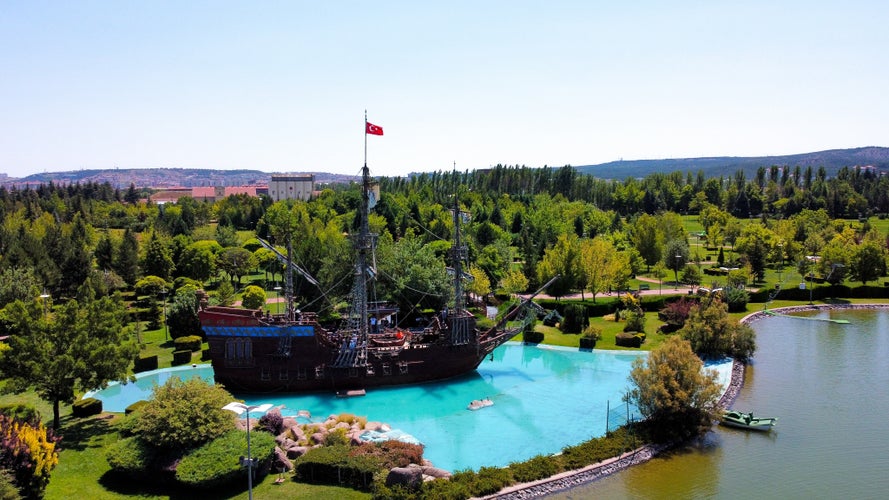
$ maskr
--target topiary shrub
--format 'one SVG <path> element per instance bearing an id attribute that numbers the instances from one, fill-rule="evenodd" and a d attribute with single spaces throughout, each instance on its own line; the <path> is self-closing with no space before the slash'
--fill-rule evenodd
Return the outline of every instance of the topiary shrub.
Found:
<path id="1" fill-rule="evenodd" d="M 625 332 L 644 332 L 645 324 L 646 319 L 644 313 L 641 309 L 637 309 L 628 311 L 625 316 L 626 320 L 623 330 Z"/>
<path id="2" fill-rule="evenodd" d="M 568 305 L 565 309 L 564 319 L 561 323 L 560 328 L 564 333 L 580 333 L 588 323 L 585 307 L 581 304 L 573 303 Z"/>
<path id="3" fill-rule="evenodd" d="M 245 431 L 232 430 L 185 455 L 176 467 L 176 480 L 192 488 L 209 489 L 229 484 L 235 481 L 240 481 L 246 477 L 247 469 L 240 466 L 236 457 L 247 456 L 247 444 Z M 253 469 L 261 475 L 268 472 L 276 444 L 272 435 L 262 432 L 251 433 L 251 457 L 257 462 Z"/>
<path id="4" fill-rule="evenodd" d="M 134 363 L 134 372 L 138 373 L 139 372 L 154 370 L 158 368 L 158 359 L 157 355 L 151 355 L 149 356 L 142 356 L 135 358 Z"/>
<path id="5" fill-rule="evenodd" d="M 180 365 L 190 363 L 192 358 L 192 350 L 178 350 L 173 352 L 173 356 L 172 365 Z"/>
<path id="6" fill-rule="evenodd" d="M 112 470 L 126 474 L 132 477 L 143 478 L 147 478 L 151 471 L 152 466 L 157 456 L 156 448 L 149 445 L 139 437 L 132 436 L 117 440 L 110 445 L 106 450 L 105 457 Z"/>
<path id="7" fill-rule="evenodd" d="M 623 332 L 616 334 L 615 342 L 617 346 L 637 348 L 641 346 L 642 342 L 642 338 L 638 336 L 631 333 Z"/>
<path id="8" fill-rule="evenodd" d="M 580 348 L 585 349 L 591 349 L 595 348 L 596 343 L 601 339 L 602 333 L 602 329 L 593 325 L 589 325 L 583 330 L 583 335 L 580 339 Z"/>
<path id="9" fill-rule="evenodd" d="M 129 415 L 137 411 L 145 405 L 149 403 L 143 399 L 139 401 L 135 402 L 125 408 L 125 415 Z"/>
<path id="10" fill-rule="evenodd" d="M 174 339 L 175 350 L 180 351 L 188 350 L 194 352 L 201 350 L 202 342 L 202 337 L 194 335 L 188 335 L 190 336 L 185 336 Z"/>
<path id="11" fill-rule="evenodd" d="M 542 342 L 544 339 L 544 333 L 539 331 L 535 331 L 530 331 L 523 333 L 523 342 L 531 344 L 536 344 Z"/>
<path id="12" fill-rule="evenodd" d="M 102 412 L 102 401 L 95 398 L 86 398 L 74 402 L 72 406 L 72 413 L 75 418 L 82 418 L 98 414 Z"/>
<path id="13" fill-rule="evenodd" d="M 294 467 L 297 477 L 304 481 L 315 483 L 345 485 L 358 489 L 368 489 L 373 483 L 373 476 L 382 469 L 380 462 L 375 457 L 367 456 L 350 456 L 351 450 L 349 446 L 340 445 L 336 446 L 326 446 L 312 449 L 294 461 Z"/>

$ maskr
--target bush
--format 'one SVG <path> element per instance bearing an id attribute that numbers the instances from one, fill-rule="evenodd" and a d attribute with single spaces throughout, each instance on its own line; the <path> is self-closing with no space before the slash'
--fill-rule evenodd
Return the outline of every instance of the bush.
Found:
<path id="1" fill-rule="evenodd" d="M 641 346 L 643 340 L 640 336 L 625 332 L 621 332 L 616 335 L 615 342 L 617 346 L 637 348 Z"/>
<path id="2" fill-rule="evenodd" d="M 218 385 L 210 385 L 202 379 L 195 378 L 184 381 L 177 377 L 172 377 L 162 385 L 156 387 L 149 401 L 133 416 L 137 418 L 136 430 L 143 439 L 162 449 L 174 450 L 198 446 L 223 434 L 233 427 L 236 414 L 221 408 L 233 400 L 232 395 Z"/>
<path id="3" fill-rule="evenodd" d="M 727 304 L 729 312 L 738 312 L 745 311 L 747 304 L 749 301 L 749 294 L 743 287 L 727 287 L 722 292 L 722 296 L 725 303 Z"/>
<path id="4" fill-rule="evenodd" d="M 570 303 L 565 309 L 564 319 L 561 323 L 561 330 L 566 333 L 579 333 L 587 326 L 588 322 L 586 314 L 586 309 L 583 304 L 577 303 Z"/>
<path id="5" fill-rule="evenodd" d="M 185 455 L 176 467 L 176 480 L 192 488 L 208 489 L 228 484 L 246 478 L 247 469 L 240 466 L 236 457 L 247 455 L 247 443 L 244 431 L 232 430 Z M 251 455 L 257 462 L 255 470 L 261 473 L 268 471 L 275 447 L 274 437 L 267 433 L 258 432 L 251 434 Z"/>
<path id="6" fill-rule="evenodd" d="M 534 344 L 542 342 L 544 339 L 544 333 L 539 331 L 535 331 L 531 330 L 533 331 L 528 331 L 523 333 L 523 339 L 525 343 L 534 343 Z"/>
<path id="7" fill-rule="evenodd" d="M 125 415 L 129 415 L 137 411 L 147 404 L 149 401 L 141 400 L 136 402 L 135 402 L 125 408 Z"/>
<path id="8" fill-rule="evenodd" d="M 552 476 L 562 471 L 561 462 L 557 457 L 538 455 L 524 462 L 511 463 L 508 467 L 514 480 L 521 483 L 534 481 Z"/>
<path id="9" fill-rule="evenodd" d="M 294 467 L 297 477 L 308 482 L 327 484 L 344 485 L 358 489 L 367 489 L 373 482 L 373 476 L 382 469 L 380 461 L 375 457 L 365 455 L 359 456 L 350 456 L 350 447 L 342 445 L 337 446 L 326 446 L 312 449 L 307 453 L 294 461 Z"/>
<path id="10" fill-rule="evenodd" d="M 624 332 L 644 332 L 645 324 L 646 319 L 644 313 L 641 309 L 636 310 L 631 310 L 626 313 L 626 322 L 624 328 L 623 327 Z"/>
<path id="11" fill-rule="evenodd" d="M 42 498 L 44 489 L 50 480 L 50 474 L 52 470 L 58 463 L 58 450 L 56 446 L 58 439 L 53 435 L 52 431 L 45 428 L 42 423 L 23 421 L 4 415 L 0 415 L 0 469 L 13 475 L 15 483 L 26 498 Z"/>
<path id="12" fill-rule="evenodd" d="M 262 288 L 254 285 L 251 285 L 246 287 L 242 297 L 242 304 L 244 308 L 251 309 L 259 309 L 266 303 L 266 293 Z"/>
<path id="13" fill-rule="evenodd" d="M 174 339 L 175 350 L 180 351 L 188 350 L 194 352 L 201 350 L 202 344 L 202 339 L 200 336 L 192 335 L 181 337 Z"/>
<path id="14" fill-rule="evenodd" d="M 152 355 L 148 356 L 140 356 L 134 359 L 134 372 L 138 373 L 139 372 L 154 370 L 158 368 L 158 359 L 157 355 Z"/>
<path id="15" fill-rule="evenodd" d="M 378 460 L 383 468 L 388 469 L 396 467 L 404 467 L 410 464 L 423 464 L 423 446 L 394 440 L 389 440 L 380 443 L 366 442 L 354 447 L 350 453 L 352 457 L 367 456 L 371 456 Z"/>
<path id="16" fill-rule="evenodd" d="M 177 350 L 173 352 L 173 356 L 172 365 L 178 365 L 187 364 L 191 362 L 192 358 L 192 350 Z"/>
<path id="17" fill-rule="evenodd" d="M 106 450 L 106 459 L 109 465 L 113 470 L 133 476 L 143 476 L 147 477 L 157 456 L 157 452 L 155 448 L 149 445 L 139 437 L 133 436 L 117 440 L 110 445 Z"/>
<path id="18" fill-rule="evenodd" d="M 72 413 L 74 417 L 81 418 L 96 415 L 102 412 L 102 401 L 95 398 L 86 398 L 74 402 L 72 406 Z"/>
<path id="19" fill-rule="evenodd" d="M 42 420 L 39 412 L 36 408 L 23 404 L 7 404 L 5 405 L 0 405 L 0 414 L 13 419 L 30 424 L 33 426 L 39 424 Z"/>
<path id="20" fill-rule="evenodd" d="M 589 325 L 584 329 L 583 334 L 580 340 L 580 348 L 593 349 L 598 341 L 602 336 L 602 329 L 593 325 Z"/>
<path id="21" fill-rule="evenodd" d="M 284 429 L 284 420 L 279 409 L 273 409 L 261 416 L 258 422 L 258 428 L 271 434 L 276 436 L 282 433 Z"/>

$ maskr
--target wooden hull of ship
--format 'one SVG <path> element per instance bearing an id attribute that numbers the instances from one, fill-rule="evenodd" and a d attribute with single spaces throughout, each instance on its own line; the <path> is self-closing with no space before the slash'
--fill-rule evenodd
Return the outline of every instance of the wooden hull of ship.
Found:
<path id="1" fill-rule="evenodd" d="M 489 352 L 508 339 L 479 346 L 473 343 L 460 346 L 437 343 L 413 344 L 409 342 L 402 346 L 369 348 L 367 365 L 351 368 L 339 368 L 331 366 L 338 352 L 336 348 L 323 342 L 317 333 L 318 325 L 310 322 L 271 326 L 262 322 L 260 318 L 241 313 L 228 316 L 222 314 L 201 311 L 201 319 L 209 346 L 209 352 L 216 382 L 235 392 L 332 392 L 390 386 L 418 384 L 449 379 L 474 371 Z"/>

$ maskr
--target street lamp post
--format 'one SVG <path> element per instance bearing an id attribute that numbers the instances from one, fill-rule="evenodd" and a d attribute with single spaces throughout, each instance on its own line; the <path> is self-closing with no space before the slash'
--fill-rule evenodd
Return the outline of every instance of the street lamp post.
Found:
<path id="1" fill-rule="evenodd" d="M 223 407 L 223 409 L 231 411 L 239 415 L 246 413 L 247 456 L 247 457 L 240 456 L 240 466 L 247 466 L 248 474 L 248 499 L 253 500 L 252 489 L 253 469 L 254 461 L 251 456 L 250 425 L 250 412 L 253 411 L 264 413 L 272 408 L 273 404 L 253 405 L 249 406 L 243 403 L 237 402 L 231 402 Z"/>
<path id="2" fill-rule="evenodd" d="M 280 315 L 280 296 L 281 286 L 275 286 L 274 289 L 276 292 L 276 302 L 277 304 L 276 309 L 276 313 Z"/>
<path id="3" fill-rule="evenodd" d="M 163 303 L 163 316 L 165 336 L 165 340 L 169 340 L 168 327 L 166 308 L 166 299 L 167 291 L 164 286 L 161 291 Z"/>
<path id="4" fill-rule="evenodd" d="M 50 294 L 48 294 L 44 292 L 44 293 L 39 296 L 42 300 L 44 309 L 44 319 L 45 321 L 48 313 L 47 305 L 49 297 L 50 299 Z"/>

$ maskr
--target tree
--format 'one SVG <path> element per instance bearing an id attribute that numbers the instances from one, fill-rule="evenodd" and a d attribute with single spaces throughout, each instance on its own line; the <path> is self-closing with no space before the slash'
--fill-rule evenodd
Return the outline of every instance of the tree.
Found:
<path id="1" fill-rule="evenodd" d="M 222 408 L 235 399 L 220 385 L 210 385 L 198 376 L 183 382 L 179 377 L 171 377 L 161 386 L 156 387 L 147 403 L 135 414 L 136 422 L 134 427 L 140 439 L 160 449 L 173 451 L 192 448 L 212 440 L 233 428 L 236 415 Z"/>
<path id="2" fill-rule="evenodd" d="M 198 315 L 198 300 L 195 287 L 191 286 L 184 286 L 178 290 L 171 303 L 168 307 L 168 315 L 167 319 L 170 335 L 173 339 L 185 336 L 194 335 L 203 336 L 203 332 Z"/>
<path id="3" fill-rule="evenodd" d="M 16 266 L 5 269 L 0 274 L 0 308 L 16 300 L 29 301 L 34 299 L 40 292 L 40 283 L 32 267 L 20 267 Z"/>
<path id="4" fill-rule="evenodd" d="M 114 271 L 129 285 L 135 284 L 138 274 L 138 242 L 133 232 L 128 228 L 125 232 L 121 243 L 116 252 L 113 263 Z"/>
<path id="5" fill-rule="evenodd" d="M 537 267 L 538 282 L 544 283 L 556 275 L 561 276 L 549 288 L 549 293 L 557 297 L 568 294 L 581 279 L 582 269 L 580 263 L 579 239 L 573 233 L 569 234 L 562 233 L 558 238 L 554 246 L 545 251 L 543 258 Z"/>
<path id="6" fill-rule="evenodd" d="M 101 270 L 110 270 L 114 268 L 113 264 L 115 251 L 114 246 L 107 231 L 99 241 L 94 251 L 94 256 L 97 268 Z"/>
<path id="7" fill-rule="evenodd" d="M 887 266 L 887 253 L 885 247 L 880 246 L 877 242 L 866 240 L 856 248 L 851 259 L 850 272 L 852 279 L 860 281 L 865 285 L 870 281 L 874 280 L 886 274 Z"/>
<path id="8" fill-rule="evenodd" d="M 728 315 L 728 306 L 719 299 L 703 300 L 697 307 L 693 307 L 682 329 L 678 332 L 684 339 L 688 340 L 693 351 L 702 357 L 717 357 L 730 356 L 746 362 L 756 350 L 755 333 L 748 325 L 739 323 Z"/>
<path id="9" fill-rule="evenodd" d="M 466 291 L 477 296 L 483 301 L 485 301 L 487 296 L 491 293 L 491 285 L 490 280 L 484 270 L 475 265 L 471 265 L 468 272 L 474 278 L 466 284 Z"/>
<path id="10" fill-rule="evenodd" d="M 182 252 L 181 258 L 177 264 L 177 268 L 182 275 L 199 281 L 207 281 L 216 272 L 216 256 L 212 245 L 219 246 L 214 240 L 210 246 L 203 241 L 199 241 L 188 245 Z"/>
<path id="11" fill-rule="evenodd" d="M 79 291 L 79 300 L 70 300 L 55 311 L 47 312 L 39 301 L 26 302 L 16 301 L 3 309 L 2 316 L 10 325 L 13 333 L 8 340 L 8 348 L 0 357 L 0 372 L 8 379 L 4 390 L 17 393 L 33 388 L 40 397 L 53 405 L 53 426 L 58 430 L 60 423 L 60 404 L 73 402 L 78 392 L 102 388 L 112 380 L 125 380 L 130 362 L 138 351 L 138 347 L 130 339 L 130 330 L 126 327 L 126 309 L 119 294 L 96 299 L 91 288 L 84 286 Z"/>
<path id="12" fill-rule="evenodd" d="M 256 262 L 251 252 L 244 248 L 240 247 L 231 247 L 223 249 L 217 257 L 216 263 L 218 268 L 229 275 L 231 280 L 240 284 L 241 277 L 249 273 L 256 266 Z"/>
<path id="13" fill-rule="evenodd" d="M 632 227 L 631 240 L 648 268 L 656 264 L 661 258 L 663 251 L 663 242 L 656 217 L 647 214 L 643 214 L 636 219 Z"/>
<path id="14" fill-rule="evenodd" d="M 693 352 L 688 342 L 672 334 L 658 347 L 652 350 L 647 358 L 635 359 L 629 378 L 633 386 L 627 397 L 650 422 L 652 429 L 659 433 L 658 437 L 665 440 L 689 437 L 710 427 L 721 388 L 717 381 L 717 374 L 712 370 L 704 371 L 702 362 Z"/>
<path id="15" fill-rule="evenodd" d="M 677 239 L 669 240 L 664 247 L 663 254 L 663 261 L 668 269 L 673 270 L 676 283 L 679 284 L 678 272 L 688 263 L 690 252 L 689 245 L 685 239 Z"/>
<path id="16" fill-rule="evenodd" d="M 588 290 L 592 293 L 593 298 L 593 302 L 596 302 L 596 296 L 600 293 L 605 292 L 611 285 L 609 258 L 614 258 L 617 254 L 612 244 L 602 236 L 597 236 L 592 239 L 585 239 L 580 241 L 580 267 L 585 277 L 584 281 Z"/>
<path id="17" fill-rule="evenodd" d="M 172 253 L 168 244 L 159 238 L 157 231 L 153 231 L 146 246 L 144 259 L 142 261 L 142 271 L 144 275 L 152 275 L 157 276 L 165 280 L 170 280 L 174 267 L 174 263 L 172 259 Z"/>
<path id="18" fill-rule="evenodd" d="M 260 286 L 251 285 L 246 287 L 242 297 L 242 307 L 249 309 L 257 309 L 262 307 L 266 301 L 266 293 Z"/>
<path id="19" fill-rule="evenodd" d="M 507 271 L 500 282 L 500 288 L 506 293 L 510 295 L 526 291 L 529 285 L 528 279 L 520 269 L 516 268 Z"/>
<path id="20" fill-rule="evenodd" d="M 694 287 L 698 286 L 701 282 L 701 275 L 700 271 L 696 265 L 687 264 L 683 270 L 682 279 L 683 283 Z"/>
<path id="21" fill-rule="evenodd" d="M 234 303 L 235 297 L 235 290 L 229 281 L 222 281 L 219 285 L 216 291 L 216 303 L 221 306 L 230 306 Z"/>

